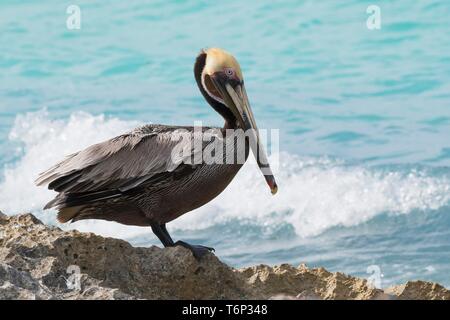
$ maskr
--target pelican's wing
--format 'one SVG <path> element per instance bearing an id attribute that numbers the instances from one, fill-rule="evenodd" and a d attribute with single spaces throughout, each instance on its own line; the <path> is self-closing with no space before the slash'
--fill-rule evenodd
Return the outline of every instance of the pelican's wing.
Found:
<path id="1" fill-rule="evenodd" d="M 49 189 L 59 192 L 65 195 L 63 203 L 56 198 L 45 207 L 62 206 L 67 207 L 82 203 L 82 199 L 90 202 L 113 197 L 119 193 L 126 192 L 143 184 L 148 185 L 156 177 L 163 173 L 171 173 L 181 166 L 193 167 L 190 161 L 196 152 L 201 152 L 201 148 L 194 148 L 197 139 L 201 139 L 192 128 L 184 127 L 171 127 L 155 125 L 147 125 L 128 133 L 89 147 L 79 152 L 69 155 L 66 159 L 39 175 L 36 181 L 36 185 L 48 185 Z M 75 195 L 76 203 L 67 203 L 67 195 Z"/>

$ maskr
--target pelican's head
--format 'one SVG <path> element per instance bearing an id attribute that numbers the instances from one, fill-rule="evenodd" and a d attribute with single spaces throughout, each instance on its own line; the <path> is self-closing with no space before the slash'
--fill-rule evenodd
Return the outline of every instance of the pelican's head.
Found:
<path id="1" fill-rule="evenodd" d="M 263 147 L 260 142 L 259 134 L 255 119 L 249 103 L 240 66 L 236 59 L 229 53 L 222 49 L 216 48 L 210 48 L 201 51 L 196 61 L 194 68 L 194 73 L 199 87 L 206 100 L 222 115 L 230 126 L 234 128 L 241 128 L 252 137 L 254 143 L 250 143 L 254 155 L 260 168 L 263 173 L 272 193 L 275 194 L 278 188 L 268 162 L 266 154 Z"/>
<path id="2" fill-rule="evenodd" d="M 222 93 L 217 87 L 218 82 L 225 84 L 225 81 L 229 83 L 231 87 L 235 87 L 243 83 L 243 76 L 238 62 L 230 53 L 218 48 L 211 48 L 204 51 L 206 55 L 205 64 L 201 74 L 201 83 L 204 89 L 211 98 L 226 106 L 227 106 Z"/>

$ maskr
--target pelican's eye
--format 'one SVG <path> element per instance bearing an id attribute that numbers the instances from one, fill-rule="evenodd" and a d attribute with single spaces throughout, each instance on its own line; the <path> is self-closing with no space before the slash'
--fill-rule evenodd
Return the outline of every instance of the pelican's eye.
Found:
<path id="1" fill-rule="evenodd" d="M 224 72 L 229 78 L 231 78 L 235 76 L 235 73 L 233 69 L 231 68 L 226 68 L 225 67 Z"/>

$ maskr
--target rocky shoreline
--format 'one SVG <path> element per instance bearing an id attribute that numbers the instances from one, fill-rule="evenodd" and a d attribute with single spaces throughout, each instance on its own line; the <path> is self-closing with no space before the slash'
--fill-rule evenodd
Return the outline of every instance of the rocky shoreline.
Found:
<path id="1" fill-rule="evenodd" d="M 427 299 L 450 300 L 450 291 L 439 284 L 421 281 L 410 281 L 405 284 L 383 290 L 370 287 L 367 280 L 346 275 L 342 273 L 332 273 L 322 268 L 310 269 L 303 265 L 296 267 L 286 264 L 273 267 L 262 265 L 239 269 L 229 267 L 212 254 L 205 257 L 198 263 L 189 251 L 181 247 L 163 249 L 155 246 L 148 248 L 137 248 L 122 240 L 102 237 L 91 233 L 83 233 L 76 231 L 63 231 L 56 227 L 45 225 L 30 213 L 10 217 L 0 213 L 0 299 L 293 299 L 306 300 L 331 299 Z"/>

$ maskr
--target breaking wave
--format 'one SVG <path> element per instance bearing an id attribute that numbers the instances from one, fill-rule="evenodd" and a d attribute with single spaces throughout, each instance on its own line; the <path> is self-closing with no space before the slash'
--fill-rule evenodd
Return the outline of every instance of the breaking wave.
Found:
<path id="1" fill-rule="evenodd" d="M 289 223 L 300 237 L 305 237 L 317 235 L 334 226 L 355 226 L 381 214 L 407 214 L 414 211 L 435 210 L 450 203 L 450 179 L 446 176 L 438 176 L 419 169 L 396 170 L 366 167 L 324 157 L 302 157 L 286 153 L 271 156 L 273 160 L 280 159 L 277 175 L 279 190 L 278 195 L 272 196 L 260 173 L 254 166 L 246 164 L 226 190 L 212 202 L 170 223 L 172 229 L 201 229 L 232 221 L 270 227 Z M 4 166 L 0 182 L 0 209 L 9 214 L 31 211 L 47 222 L 57 224 L 52 210 L 43 212 L 41 208 L 54 196 L 53 192 L 34 185 L 33 181 L 39 173 L 59 160 L 65 155 L 133 128 L 140 123 L 81 112 L 74 112 L 68 119 L 54 121 L 46 110 L 18 115 L 9 136 L 10 144 L 17 144 L 17 162 Z M 82 221 L 63 227 L 95 232 L 108 236 L 127 238 L 149 232 L 145 228 L 131 227 L 103 221 Z"/>

